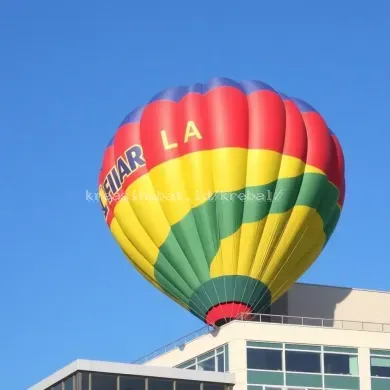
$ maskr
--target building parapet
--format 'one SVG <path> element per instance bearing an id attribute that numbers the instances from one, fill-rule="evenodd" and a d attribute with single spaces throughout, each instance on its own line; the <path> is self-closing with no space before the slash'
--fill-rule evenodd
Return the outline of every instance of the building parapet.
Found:
<path id="1" fill-rule="evenodd" d="M 328 328 L 342 330 L 386 333 L 390 333 L 390 324 L 382 323 L 333 319 L 293 316 L 285 315 L 263 314 L 241 314 L 231 322 L 253 322 L 280 325 L 290 325 L 304 327 L 313 327 Z M 219 329 L 207 325 L 154 351 L 132 362 L 132 364 L 144 364 L 178 348 L 180 348 L 189 343 L 206 335 L 218 330 Z M 229 323 L 222 326 L 221 328 L 229 325 Z"/>

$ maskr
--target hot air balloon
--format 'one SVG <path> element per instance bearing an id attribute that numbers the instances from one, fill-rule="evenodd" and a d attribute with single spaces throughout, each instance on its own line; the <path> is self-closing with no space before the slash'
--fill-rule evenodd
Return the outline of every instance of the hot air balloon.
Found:
<path id="1" fill-rule="evenodd" d="M 244 313 L 263 313 L 292 286 L 320 255 L 338 223 L 345 195 L 344 160 L 341 146 L 335 134 L 330 130 L 321 114 L 304 101 L 286 96 L 261 81 L 238 82 L 225 78 L 213 78 L 208 83 L 168 89 L 158 94 L 145 105 L 132 111 L 122 122 L 105 150 L 99 178 L 99 194 L 104 217 L 114 237 L 127 258 L 149 282 L 207 324 L 218 327 Z"/>

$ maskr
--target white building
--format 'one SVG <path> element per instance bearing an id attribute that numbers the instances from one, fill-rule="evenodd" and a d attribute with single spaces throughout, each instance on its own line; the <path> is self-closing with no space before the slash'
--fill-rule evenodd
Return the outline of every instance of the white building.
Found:
<path id="1" fill-rule="evenodd" d="M 254 315 L 231 322 L 218 329 L 206 327 L 131 364 L 122 364 L 82 361 L 74 362 L 28 390 L 272 390 L 390 390 L 390 293 L 355 289 L 321 286 L 298 283 L 270 309 L 270 314 Z M 133 385 L 136 376 L 139 384 Z"/>

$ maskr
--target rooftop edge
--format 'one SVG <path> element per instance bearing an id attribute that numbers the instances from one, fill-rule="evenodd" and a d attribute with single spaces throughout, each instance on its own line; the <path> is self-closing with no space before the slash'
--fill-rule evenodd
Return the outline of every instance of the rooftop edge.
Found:
<path id="1" fill-rule="evenodd" d="M 194 380 L 200 382 L 207 382 L 229 384 L 235 384 L 235 375 L 232 373 L 227 373 L 204 371 L 193 371 L 176 368 L 153 366 L 145 366 L 128 363 L 112 362 L 89 360 L 77 359 L 26 390 L 44 390 L 71 375 L 79 371 L 84 371 L 115 374 L 122 375 L 131 375 L 148 377 L 165 378 L 180 380 Z"/>

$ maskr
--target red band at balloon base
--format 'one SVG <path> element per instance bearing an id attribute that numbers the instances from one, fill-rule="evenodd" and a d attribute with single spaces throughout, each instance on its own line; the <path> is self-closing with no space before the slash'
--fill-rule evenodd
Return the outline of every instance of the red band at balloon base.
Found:
<path id="1" fill-rule="evenodd" d="M 241 317 L 241 315 L 250 314 L 252 311 L 251 307 L 243 303 L 230 302 L 224 303 L 218 305 L 211 308 L 207 314 L 205 319 L 208 325 L 215 326 L 219 327 L 233 320 Z"/>

